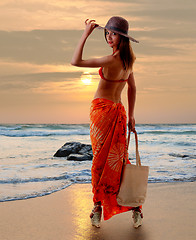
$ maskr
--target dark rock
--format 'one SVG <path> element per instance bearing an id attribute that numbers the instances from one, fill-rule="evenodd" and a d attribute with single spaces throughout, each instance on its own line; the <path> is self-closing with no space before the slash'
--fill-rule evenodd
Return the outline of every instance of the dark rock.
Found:
<path id="1" fill-rule="evenodd" d="M 77 152 L 80 154 L 84 154 L 90 151 L 92 151 L 92 149 L 91 145 L 87 145 L 86 143 L 86 145 L 82 144 L 82 148 Z"/>
<path id="2" fill-rule="evenodd" d="M 91 156 L 87 155 L 75 154 L 70 154 L 67 158 L 67 160 L 82 161 L 91 160 L 92 159 Z"/>
<path id="3" fill-rule="evenodd" d="M 67 160 L 73 160 L 78 161 L 91 160 L 93 157 L 92 148 L 90 144 L 83 144 L 79 142 L 66 142 L 54 155 L 54 157 L 67 157 Z"/>
<path id="4" fill-rule="evenodd" d="M 72 153 L 76 153 L 81 149 L 82 145 L 80 142 L 68 142 L 64 144 L 54 155 L 56 157 L 65 157 L 71 154 Z"/>
<path id="5" fill-rule="evenodd" d="M 91 149 L 88 153 L 89 155 L 93 157 L 93 153 Z"/>

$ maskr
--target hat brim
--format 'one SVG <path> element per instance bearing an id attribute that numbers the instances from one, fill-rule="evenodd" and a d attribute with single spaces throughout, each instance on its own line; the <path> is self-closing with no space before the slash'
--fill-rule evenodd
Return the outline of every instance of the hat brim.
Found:
<path id="1" fill-rule="evenodd" d="M 140 42 L 127 34 L 122 33 L 122 32 L 111 29 L 112 31 L 121 35 L 128 38 L 132 41 L 138 43 Z M 103 27 L 99 25 L 95 28 L 100 29 L 106 29 L 110 30 L 110 29 L 106 28 L 107 27 Z"/>

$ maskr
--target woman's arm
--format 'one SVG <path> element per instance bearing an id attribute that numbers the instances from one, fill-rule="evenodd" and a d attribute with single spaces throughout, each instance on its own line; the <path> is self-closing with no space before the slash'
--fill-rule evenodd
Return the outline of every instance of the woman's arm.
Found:
<path id="1" fill-rule="evenodd" d="M 128 126 L 129 130 L 134 131 L 135 129 L 135 125 L 134 110 L 136 98 L 136 87 L 134 77 L 132 72 L 129 76 L 128 81 L 128 93 L 127 91 L 128 97 Z"/>
<path id="2" fill-rule="evenodd" d="M 106 66 L 112 64 L 114 61 L 115 57 L 111 56 L 106 56 L 101 58 L 97 58 L 85 60 L 82 59 L 83 49 L 86 41 L 88 37 L 92 32 L 98 25 L 95 22 L 95 20 L 92 20 L 88 21 L 88 18 L 85 22 L 86 27 L 80 40 L 79 41 L 72 58 L 71 63 L 72 65 L 80 67 L 97 67 Z"/>

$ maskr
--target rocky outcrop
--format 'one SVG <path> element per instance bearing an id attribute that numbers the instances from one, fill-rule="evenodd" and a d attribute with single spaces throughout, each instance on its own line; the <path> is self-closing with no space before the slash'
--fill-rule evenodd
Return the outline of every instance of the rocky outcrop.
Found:
<path id="1" fill-rule="evenodd" d="M 93 157 L 92 148 L 90 144 L 83 144 L 79 142 L 66 142 L 54 155 L 54 157 L 67 157 L 67 160 L 84 161 L 88 160 L 92 160 Z"/>

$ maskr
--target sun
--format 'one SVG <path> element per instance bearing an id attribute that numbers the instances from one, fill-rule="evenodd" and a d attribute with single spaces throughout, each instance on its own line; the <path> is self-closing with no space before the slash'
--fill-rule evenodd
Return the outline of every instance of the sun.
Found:
<path id="1" fill-rule="evenodd" d="M 82 83 L 86 85 L 90 85 L 92 81 L 92 76 L 93 75 L 89 74 L 89 72 L 84 72 L 81 77 L 81 79 Z"/>

